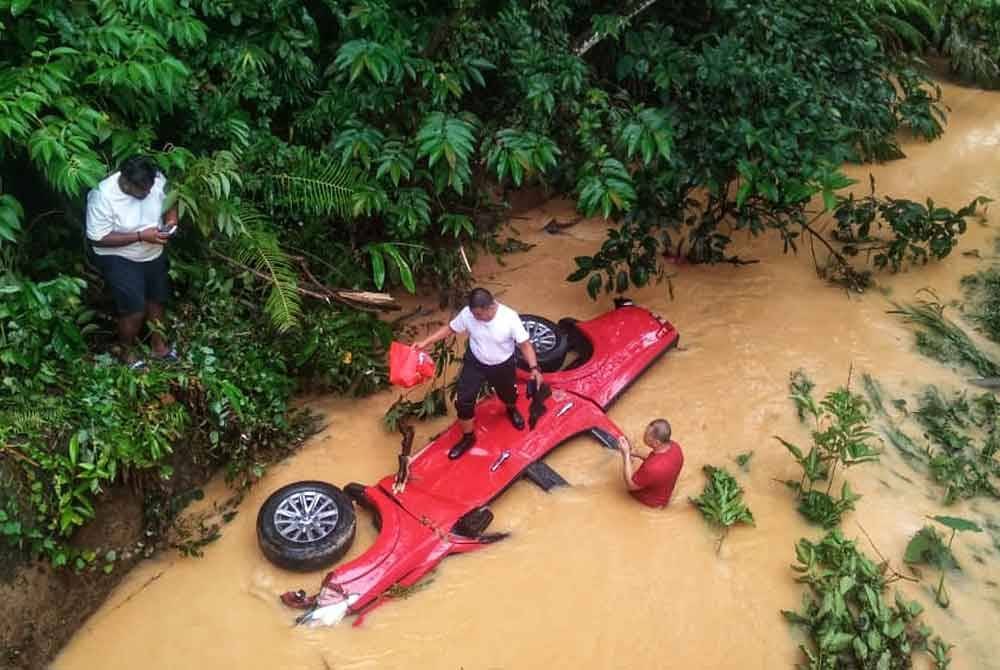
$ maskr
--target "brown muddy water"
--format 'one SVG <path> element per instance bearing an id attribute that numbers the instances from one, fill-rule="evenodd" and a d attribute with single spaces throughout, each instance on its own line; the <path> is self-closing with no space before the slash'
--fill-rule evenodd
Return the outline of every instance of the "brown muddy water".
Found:
<path id="1" fill-rule="evenodd" d="M 75 637 L 54 665 L 57 670 L 230 668 L 272 670 L 616 668 L 743 669 L 794 667 L 799 639 L 778 612 L 799 605 L 803 589 L 793 581 L 794 542 L 822 534 L 799 519 L 789 490 L 773 480 L 797 477 L 793 461 L 772 436 L 776 434 L 801 443 L 808 439 L 787 397 L 789 371 L 803 366 L 823 392 L 846 381 L 849 370 L 872 373 L 897 397 L 911 397 L 929 382 L 959 388 L 963 377 L 914 353 L 912 332 L 886 313 L 890 299 L 905 300 L 927 285 L 946 297 L 956 296 L 959 278 L 985 263 L 956 252 L 945 263 L 882 280 L 882 289 L 851 297 L 816 278 L 808 252 L 786 257 L 772 239 L 740 242 L 741 257 L 761 259 L 755 266 L 673 267 L 674 300 L 664 285 L 633 292 L 633 299 L 672 320 L 681 333 L 681 346 L 648 371 L 610 411 L 625 433 L 638 437 L 648 419 L 669 417 L 687 460 L 671 506 L 660 512 L 641 508 L 622 491 L 619 457 L 583 437 L 566 444 L 547 460 L 574 485 L 547 495 L 526 481 L 514 485 L 493 507 L 497 518 L 490 530 L 509 530 L 512 537 L 481 552 L 444 560 L 429 587 L 376 609 L 360 628 L 302 629 L 291 626 L 295 614 L 279 605 L 277 595 L 288 588 L 318 589 L 323 572 L 299 576 L 270 566 L 256 547 L 254 523 L 258 508 L 276 487 L 301 479 L 372 482 L 394 470 L 399 438 L 381 429 L 380 417 L 398 394 L 389 391 L 361 401 L 322 397 L 309 405 L 325 417 L 327 427 L 291 459 L 273 468 L 201 560 L 165 554 L 137 568 Z M 883 166 L 850 168 L 865 193 L 870 170 L 884 194 L 937 201 L 955 209 L 981 193 L 1000 200 L 1000 95 L 945 85 L 945 100 L 952 110 L 946 135 L 932 144 L 908 142 L 908 159 Z M 523 240 L 539 245 L 529 252 L 508 257 L 504 268 L 488 258 L 475 266 L 475 278 L 521 312 L 588 318 L 610 308 L 609 296 L 591 303 L 581 285 L 564 282 L 576 256 L 594 251 L 604 238 L 605 224 L 588 220 L 555 237 L 540 230 L 550 217 L 571 218 L 572 203 L 553 200 L 513 224 Z M 951 607 L 945 611 L 932 604 L 930 575 L 922 584 L 896 583 L 901 590 L 925 604 L 927 622 L 955 646 L 953 669 L 1000 668 L 1000 588 L 1000 559 L 987 534 L 956 539 L 956 553 L 965 570 L 950 577 Z M 969 513 L 968 505 L 940 506 L 941 493 L 887 446 L 881 463 L 853 468 L 847 476 L 863 498 L 842 529 L 873 555 L 859 522 L 897 569 L 908 538 L 934 513 Z M 735 528 L 717 556 L 714 533 L 686 499 L 701 492 L 704 463 L 726 466 L 739 477 L 758 526 Z M 999 208 L 996 204 L 985 227 L 974 223 L 959 249 L 992 254 Z M 375 535 L 364 511 L 351 557 L 362 551 Z M 740 472 L 731 459 L 753 449 L 750 474 Z M 442 428 L 451 418 L 419 427 L 418 444 Z M 980 502 L 975 509 L 999 514 L 998 502 Z M 207 493 L 221 500 L 225 489 L 216 482 Z M 974 551 L 987 558 L 983 565 L 971 559 Z"/>

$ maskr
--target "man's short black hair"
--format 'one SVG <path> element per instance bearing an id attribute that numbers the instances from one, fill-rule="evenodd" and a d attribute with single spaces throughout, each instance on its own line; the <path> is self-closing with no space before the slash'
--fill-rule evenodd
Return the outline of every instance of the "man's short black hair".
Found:
<path id="1" fill-rule="evenodd" d="M 141 155 L 137 155 L 129 158 L 121 165 L 121 173 L 128 182 L 140 188 L 144 189 L 151 188 L 155 180 L 158 170 L 156 165 L 150 158 Z"/>
<path id="2" fill-rule="evenodd" d="M 483 288 L 475 288 L 469 293 L 468 304 L 471 309 L 478 309 L 487 308 L 494 304 L 494 297 L 489 291 Z"/>
<path id="3" fill-rule="evenodd" d="M 672 431 L 670 423 L 665 419 L 660 418 L 652 421 L 648 424 L 647 430 L 654 440 L 661 444 L 669 442 L 671 438 Z"/>

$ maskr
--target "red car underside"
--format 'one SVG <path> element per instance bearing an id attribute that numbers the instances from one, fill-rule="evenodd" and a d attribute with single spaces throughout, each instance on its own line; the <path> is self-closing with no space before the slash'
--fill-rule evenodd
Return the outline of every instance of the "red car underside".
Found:
<path id="1" fill-rule="evenodd" d="M 455 525 L 465 514 L 489 503 L 558 445 L 577 435 L 593 431 L 609 446 L 622 434 L 604 411 L 631 382 L 678 342 L 678 334 L 672 325 L 640 307 L 624 306 L 589 321 L 572 324 L 575 348 L 586 356 L 574 367 L 544 375 L 553 392 L 545 402 L 546 409 L 533 430 L 516 431 L 507 418 L 503 404 L 492 395 L 476 407 L 476 445 L 456 461 L 446 455 L 462 433 L 457 421 L 413 457 L 405 490 L 394 495 L 392 474 L 373 486 L 365 487 L 357 502 L 377 515 L 380 532 L 374 544 L 365 553 L 328 573 L 317 596 L 305 598 L 291 591 L 281 596 L 286 605 L 303 608 L 338 603 L 349 593 L 360 596 L 348 612 L 364 615 L 386 598 L 386 591 L 394 585 L 412 586 L 448 555 L 477 550 L 497 540 L 497 536 L 466 537 L 453 531 Z M 525 387 L 528 376 L 519 369 L 519 407 L 524 417 L 529 415 Z"/>

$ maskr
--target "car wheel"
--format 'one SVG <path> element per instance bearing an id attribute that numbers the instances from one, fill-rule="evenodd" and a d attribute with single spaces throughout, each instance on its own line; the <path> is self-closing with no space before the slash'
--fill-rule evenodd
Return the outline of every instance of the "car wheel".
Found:
<path id="1" fill-rule="evenodd" d="M 539 366 L 542 372 L 552 372 L 560 369 L 565 359 L 568 349 L 568 336 L 565 331 L 552 321 L 536 315 L 522 314 L 521 319 L 535 350 Z M 528 363 L 522 359 L 518 350 L 517 357 L 518 366 L 524 369 L 528 369 Z"/>
<path id="2" fill-rule="evenodd" d="M 356 528 L 356 516 L 350 498 L 336 486 L 318 481 L 304 481 L 287 485 L 274 492 L 260 509 L 257 520 L 258 541 L 264 555 L 273 563 L 285 569 L 296 571 L 314 571 L 331 565 L 346 553 L 354 540 Z"/>

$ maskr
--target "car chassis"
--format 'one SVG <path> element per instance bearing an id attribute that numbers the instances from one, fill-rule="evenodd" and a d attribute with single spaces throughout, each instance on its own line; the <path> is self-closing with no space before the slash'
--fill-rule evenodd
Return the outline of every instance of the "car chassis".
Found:
<path id="1" fill-rule="evenodd" d="M 531 430 L 516 431 L 507 418 L 504 405 L 493 395 L 476 405 L 476 444 L 460 458 L 451 461 L 446 453 L 461 437 L 457 421 L 433 439 L 411 461 L 405 489 L 394 493 L 395 476 L 389 475 L 370 487 L 351 483 L 344 490 L 354 502 L 372 512 L 379 536 L 364 553 L 327 573 L 319 593 L 309 597 L 302 591 L 288 591 L 280 597 L 287 606 L 308 610 L 296 620 L 300 623 L 333 624 L 348 613 L 358 615 L 353 624 L 360 625 L 368 613 L 391 597 L 391 587 L 412 587 L 447 556 L 476 551 L 507 535 L 483 532 L 493 516 L 486 506 L 522 476 L 547 489 L 567 483 L 541 460 L 556 447 L 577 435 L 590 434 L 608 449 L 616 449 L 622 433 L 605 412 L 631 383 L 678 342 L 679 334 L 669 322 L 621 298 L 614 309 L 587 322 L 564 318 L 559 324 L 577 358 L 567 368 L 544 375 L 552 394 L 544 399 L 545 411 Z M 518 369 L 518 407 L 527 417 L 529 401 L 525 393 L 529 375 Z"/>

